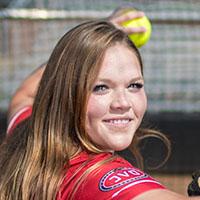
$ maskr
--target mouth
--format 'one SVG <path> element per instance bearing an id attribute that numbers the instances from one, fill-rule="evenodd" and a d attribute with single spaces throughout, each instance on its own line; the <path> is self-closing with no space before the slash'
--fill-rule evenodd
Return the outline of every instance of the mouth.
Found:
<path id="1" fill-rule="evenodd" d="M 133 119 L 129 118 L 123 118 L 121 119 L 109 119 L 103 120 L 104 123 L 111 126 L 124 127 L 125 127 L 130 124 L 131 121 L 132 123 Z"/>

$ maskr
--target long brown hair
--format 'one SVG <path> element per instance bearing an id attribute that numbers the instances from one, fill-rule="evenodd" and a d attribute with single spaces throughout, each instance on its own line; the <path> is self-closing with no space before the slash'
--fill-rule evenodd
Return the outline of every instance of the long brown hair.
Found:
<path id="1" fill-rule="evenodd" d="M 79 150 L 84 150 L 95 153 L 104 151 L 91 141 L 85 130 L 85 117 L 87 101 L 91 91 L 91 87 L 97 76 L 106 50 L 117 43 L 122 43 L 132 50 L 138 58 L 141 67 L 141 71 L 143 71 L 142 61 L 139 53 L 137 49 L 125 33 L 114 27 L 111 23 L 104 21 L 92 21 L 77 26 L 64 35 L 57 44 L 50 57 L 38 88 L 33 107 L 33 112 L 30 118 L 21 123 L 14 131 L 12 135 L 5 140 L 0 150 L 0 167 L 1 171 L 0 178 L 0 199 L 9 200 L 13 199 L 18 200 L 26 200 L 37 199 L 46 200 L 55 199 L 64 175 L 64 165 L 69 166 L 69 161 Z M 139 152 L 135 151 L 136 158 Z"/>

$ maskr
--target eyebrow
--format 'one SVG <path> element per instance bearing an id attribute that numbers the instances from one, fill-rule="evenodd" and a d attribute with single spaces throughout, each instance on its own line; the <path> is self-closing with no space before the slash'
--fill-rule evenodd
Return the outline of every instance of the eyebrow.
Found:
<path id="1" fill-rule="evenodd" d="M 99 82 L 103 82 L 110 83 L 114 82 L 112 80 L 105 78 L 100 79 L 102 78 L 96 80 Z M 136 77 L 130 80 L 129 82 L 133 82 L 142 80 L 143 82 L 144 80 L 145 79 L 141 76 L 137 77 Z"/>

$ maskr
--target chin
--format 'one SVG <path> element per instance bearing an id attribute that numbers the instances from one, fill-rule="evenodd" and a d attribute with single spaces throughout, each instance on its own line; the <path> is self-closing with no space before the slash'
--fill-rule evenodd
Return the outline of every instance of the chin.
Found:
<path id="1" fill-rule="evenodd" d="M 130 146 L 131 142 L 129 143 L 124 143 L 126 144 L 122 143 L 124 144 L 120 144 L 113 146 L 113 150 L 116 151 L 120 151 L 124 150 Z"/>
<path id="2" fill-rule="evenodd" d="M 127 147 L 120 147 L 122 148 L 118 147 L 120 148 L 115 148 L 114 151 L 122 151 L 128 148 L 130 146 L 125 146 Z"/>

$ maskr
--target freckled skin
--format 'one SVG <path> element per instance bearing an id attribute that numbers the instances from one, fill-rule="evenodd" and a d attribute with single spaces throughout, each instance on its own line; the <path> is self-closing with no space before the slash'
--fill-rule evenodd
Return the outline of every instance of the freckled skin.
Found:
<path id="1" fill-rule="evenodd" d="M 124 45 L 119 43 L 112 47 L 111 47 L 106 51 L 105 56 L 96 81 L 93 87 L 93 91 L 89 98 L 86 116 L 86 129 L 93 142 L 101 146 L 105 151 L 118 151 L 127 148 L 130 144 L 133 138 L 134 134 L 141 122 L 147 106 L 147 100 L 143 85 L 144 83 L 139 62 L 134 52 Z"/>

